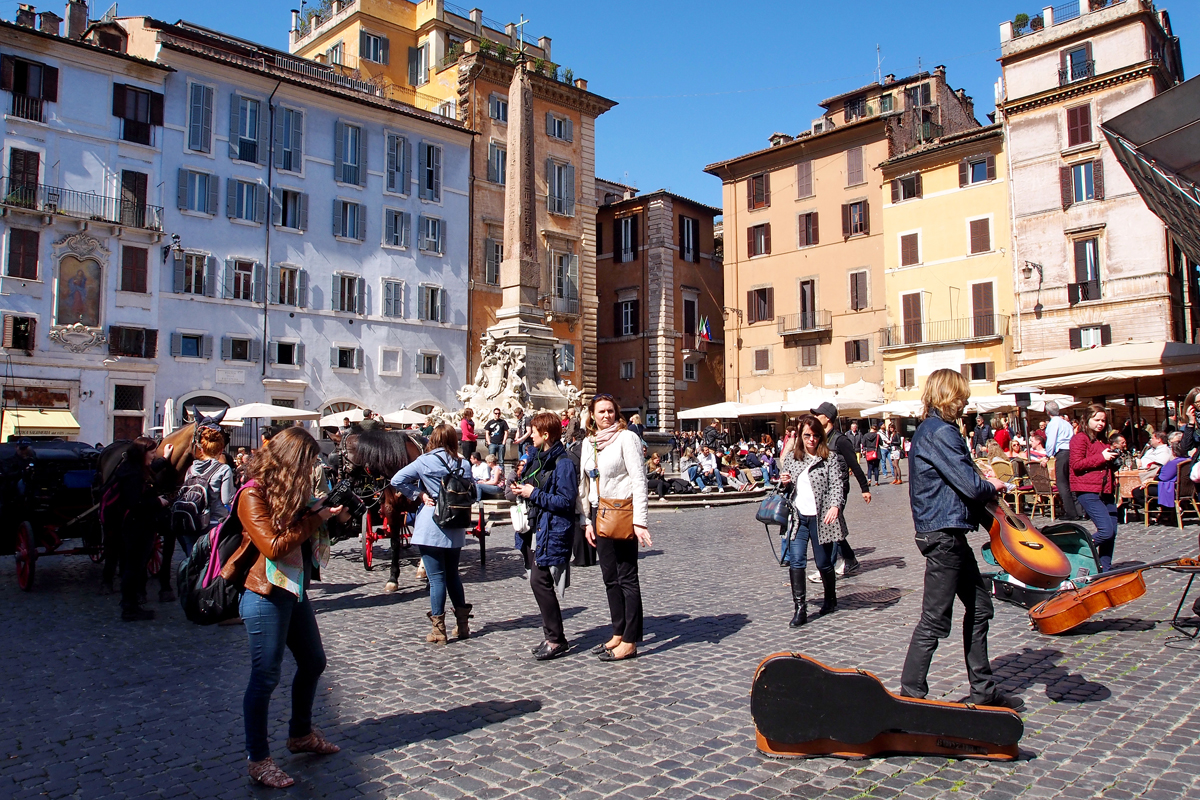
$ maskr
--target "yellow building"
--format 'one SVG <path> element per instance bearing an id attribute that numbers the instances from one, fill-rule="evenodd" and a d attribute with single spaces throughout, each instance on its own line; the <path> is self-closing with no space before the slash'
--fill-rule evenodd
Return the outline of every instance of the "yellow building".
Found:
<path id="1" fill-rule="evenodd" d="M 523 48 L 531 70 L 536 131 L 534 149 L 537 176 L 536 221 L 543 267 L 539 299 L 558 340 L 558 375 L 590 394 L 596 387 L 597 363 L 595 120 L 616 103 L 587 91 L 587 81 L 575 77 L 570 69 L 551 61 L 551 39 L 540 36 L 534 44 L 520 24 L 502 24 L 485 18 L 479 8 L 468 10 L 441 0 L 327 0 L 305 18 L 295 13 L 289 42 L 291 53 L 334 66 L 349 80 L 370 83 L 386 96 L 462 121 L 478 134 L 472 153 L 470 263 L 467 376 L 478 367 L 480 335 L 495 322 L 501 299 L 499 268 L 502 257 L 508 104 L 507 94 L 518 52 Z"/>
<path id="2" fill-rule="evenodd" d="M 889 399 L 919 399 L 924 377 L 941 367 L 959 370 L 970 380 L 972 395 L 996 395 L 995 374 L 1009 368 L 1012 357 L 1010 322 L 1015 311 L 1009 187 L 1002 127 L 996 124 L 943 138 L 883 162 L 884 194 L 882 201 L 884 273 L 888 326 L 880 332 L 879 348 L 884 366 L 884 390 Z"/>

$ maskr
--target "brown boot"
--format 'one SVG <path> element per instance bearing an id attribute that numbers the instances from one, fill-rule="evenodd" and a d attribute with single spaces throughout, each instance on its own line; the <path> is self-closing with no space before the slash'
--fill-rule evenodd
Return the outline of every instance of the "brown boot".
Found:
<path id="1" fill-rule="evenodd" d="M 454 608 L 454 614 L 456 621 L 456 625 L 451 635 L 456 639 L 466 639 L 470 637 L 469 620 L 472 616 L 471 612 L 474 606 L 470 604 L 466 604 L 461 608 Z"/>
<path id="2" fill-rule="evenodd" d="M 425 640 L 429 643 L 440 644 L 446 644 L 448 640 L 446 631 L 445 620 L 445 614 L 439 615 L 434 615 L 430 612 L 427 612 L 427 617 L 432 621 L 432 629 Z"/>

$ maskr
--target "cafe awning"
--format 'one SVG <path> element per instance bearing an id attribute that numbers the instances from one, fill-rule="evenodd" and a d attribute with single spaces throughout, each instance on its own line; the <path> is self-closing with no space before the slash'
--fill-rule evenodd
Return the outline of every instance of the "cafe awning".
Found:
<path id="1" fill-rule="evenodd" d="M 1016 386 L 1035 386 L 1041 389 L 1068 388 L 1076 387 L 1086 390 L 1071 392 L 1077 395 L 1121 394 L 1137 380 L 1160 379 L 1154 383 L 1161 383 L 1163 379 L 1173 379 L 1186 383 L 1200 379 L 1200 345 L 1177 342 L 1130 342 L 1081 350 L 997 374 L 997 383 L 1002 392 Z"/>
<path id="2" fill-rule="evenodd" d="M 722 419 L 733 419 L 739 417 L 743 404 L 731 401 L 683 410 L 677 415 L 679 419 L 707 419 L 711 418 Z"/>
<path id="3" fill-rule="evenodd" d="M 2 421 L 0 421 L 0 442 L 7 442 L 12 437 L 51 437 L 72 438 L 79 435 L 80 426 L 69 410 L 63 409 L 4 409 Z"/>

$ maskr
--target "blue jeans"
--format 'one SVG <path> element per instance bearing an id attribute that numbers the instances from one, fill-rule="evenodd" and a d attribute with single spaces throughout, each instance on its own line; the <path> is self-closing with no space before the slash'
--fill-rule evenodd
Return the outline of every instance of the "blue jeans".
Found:
<path id="1" fill-rule="evenodd" d="M 1096 531 L 1092 538 L 1098 552 L 1101 572 L 1110 571 L 1117 532 L 1117 524 L 1116 509 L 1111 495 L 1102 495 L 1095 493 L 1077 493 L 1076 498 L 1077 504 L 1096 527 Z"/>
<path id="2" fill-rule="evenodd" d="M 882 459 L 878 457 L 874 460 L 867 460 L 867 477 L 868 481 L 874 480 L 877 484 L 880 476 L 880 466 Z"/>
<path id="3" fill-rule="evenodd" d="M 319 677 L 326 667 L 326 659 L 311 602 L 307 599 L 300 603 L 294 595 L 276 587 L 265 597 L 249 590 L 245 591 L 240 602 L 240 611 L 248 637 L 251 660 L 251 675 L 243 700 L 246 748 L 250 761 L 259 761 L 269 756 L 268 719 L 271 696 L 280 679 L 285 647 L 292 652 L 297 668 L 292 687 L 292 716 L 289 722 L 289 738 L 308 736 L 312 729 L 312 709 Z"/>
<path id="4" fill-rule="evenodd" d="M 697 468 L 696 471 L 694 481 L 697 486 L 702 489 L 707 485 L 711 486 L 715 484 L 719 489 L 725 489 L 725 480 L 723 475 L 719 470 L 715 470 L 711 475 L 705 475 L 701 469 Z"/>
<path id="5" fill-rule="evenodd" d="M 504 494 L 504 490 L 502 486 L 476 482 L 475 486 L 477 491 L 477 499 L 481 500 L 488 498 L 502 497 Z"/>
<path id="6" fill-rule="evenodd" d="M 791 570 L 804 570 L 807 565 L 807 551 L 811 539 L 814 559 L 819 570 L 826 570 L 831 568 L 833 551 L 837 543 L 820 544 L 818 540 L 818 525 L 819 521 L 817 517 L 798 514 L 794 517 L 796 524 L 792 539 L 788 540 L 788 560 Z"/>
<path id="7" fill-rule="evenodd" d="M 504 458 L 505 444 L 489 443 L 488 448 L 489 454 L 496 456 L 499 464 L 503 469 L 504 463 Z"/>
<path id="8" fill-rule="evenodd" d="M 445 615 L 445 602 L 448 593 L 454 607 L 460 609 L 465 608 L 466 604 L 464 592 L 458 570 L 461 548 L 443 548 L 424 545 L 419 545 L 418 549 L 429 580 L 431 612 L 434 616 Z"/>
<path id="9" fill-rule="evenodd" d="M 880 467 L 882 474 L 892 478 L 891 461 L 890 457 L 891 453 L 891 448 L 881 447 L 879 449 L 880 456 L 879 460 L 881 467 Z"/>

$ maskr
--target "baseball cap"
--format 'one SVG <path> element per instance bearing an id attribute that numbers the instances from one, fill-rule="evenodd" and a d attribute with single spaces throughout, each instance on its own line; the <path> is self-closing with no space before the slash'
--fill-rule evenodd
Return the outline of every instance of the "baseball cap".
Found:
<path id="1" fill-rule="evenodd" d="M 810 410 L 813 415 L 822 415 L 826 417 L 831 421 L 836 419 L 838 415 L 838 411 L 836 406 L 830 402 L 823 402 L 816 408 Z"/>

